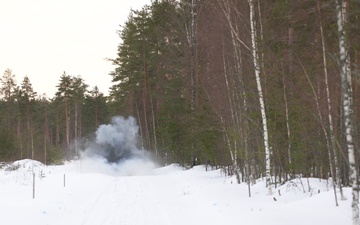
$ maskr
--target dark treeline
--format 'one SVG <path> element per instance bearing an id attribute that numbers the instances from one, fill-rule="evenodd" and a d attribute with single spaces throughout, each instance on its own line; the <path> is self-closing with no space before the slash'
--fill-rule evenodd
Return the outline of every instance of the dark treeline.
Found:
<path id="1" fill-rule="evenodd" d="M 38 95 L 33 88 L 29 79 L 26 75 L 20 85 L 17 84 L 15 76 L 10 69 L 6 69 L 1 79 L 0 90 L 2 97 L 0 101 L 0 157 L 1 161 L 6 161 L 27 158 L 39 160 L 47 164 L 54 163 L 60 163 L 64 157 L 71 157 L 76 156 L 81 146 L 88 138 L 92 138 L 97 127 L 101 124 L 109 121 L 109 110 L 106 102 L 107 98 L 95 87 L 90 90 L 84 80 L 79 76 L 75 76 L 67 75 L 65 72 L 61 75 L 54 98 L 50 99 L 44 95 Z"/>
<path id="2" fill-rule="evenodd" d="M 1 80 L 0 156 L 3 161 L 21 158 L 32 158 L 49 163 L 74 154 L 81 146 L 84 138 L 92 137 L 99 124 L 108 123 L 112 115 L 135 116 L 139 125 L 140 147 L 152 151 L 162 163 L 176 162 L 185 165 L 196 163 L 226 166 L 243 181 L 269 175 L 276 178 L 273 182 L 280 182 L 298 174 L 324 178 L 335 177 L 345 185 L 349 184 L 348 152 L 345 140 L 339 59 L 339 40 L 338 23 L 335 0 L 265 0 L 261 1 L 217 0 L 166 0 L 153 2 L 141 10 L 132 12 L 119 32 L 121 42 L 118 47 L 118 58 L 109 60 L 117 67 L 111 74 L 113 81 L 109 96 L 103 96 L 96 87 L 90 90 L 82 78 L 63 74 L 59 79 L 58 91 L 53 99 L 36 95 L 27 76 L 19 86 L 10 70 L 6 70 Z M 360 85 L 359 81 L 360 21 L 360 3 L 348 0 L 343 2 L 344 17 L 343 22 L 346 33 L 347 62 L 351 86 L 354 128 L 353 134 L 355 149 L 359 146 Z M 356 150 L 356 158 L 360 153 Z"/>

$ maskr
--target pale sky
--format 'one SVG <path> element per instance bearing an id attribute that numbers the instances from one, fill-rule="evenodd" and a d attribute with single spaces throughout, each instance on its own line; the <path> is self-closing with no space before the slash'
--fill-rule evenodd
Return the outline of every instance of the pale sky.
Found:
<path id="1" fill-rule="evenodd" d="M 117 53 L 117 47 L 121 40 L 116 31 L 120 29 L 119 25 L 123 25 L 127 19 L 131 9 L 140 9 L 146 4 L 150 4 L 151 0 L 0 0 L 0 77 L 9 67 L 16 76 L 17 84 L 20 85 L 25 75 L 29 77 L 35 91 L 39 94 L 47 93 L 48 97 L 53 97 L 57 89 L 56 86 L 59 82 L 60 77 L 65 70 L 68 75 L 80 75 L 91 88 L 97 85 L 103 94 L 108 94 L 108 89 L 111 85 L 111 76 L 107 74 L 115 67 L 103 58 L 115 58 Z"/>

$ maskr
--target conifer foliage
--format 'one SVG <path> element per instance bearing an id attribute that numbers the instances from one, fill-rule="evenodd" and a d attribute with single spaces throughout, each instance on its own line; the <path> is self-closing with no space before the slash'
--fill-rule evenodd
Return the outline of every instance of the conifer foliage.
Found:
<path id="1" fill-rule="evenodd" d="M 6 70 L 0 80 L 0 160 L 12 160 L 22 158 L 32 158 L 49 163 L 58 162 L 64 157 L 72 157 L 77 155 L 87 137 L 92 137 L 100 124 L 109 122 L 114 115 L 133 116 L 139 125 L 139 147 L 152 151 L 159 161 L 165 163 L 174 162 L 189 166 L 199 163 L 222 167 L 231 174 L 235 174 L 240 182 L 248 182 L 251 196 L 250 184 L 259 177 L 267 177 L 269 188 L 297 176 L 332 178 L 336 197 L 337 189 L 352 185 L 355 194 L 358 190 L 357 176 L 359 153 L 358 149 L 359 143 L 360 96 L 359 89 L 360 53 L 359 25 L 360 4 L 356 1 L 341 0 L 273 0 L 269 1 L 253 0 L 244 1 L 232 0 L 157 0 L 139 10 L 132 11 L 118 32 L 120 37 L 116 59 L 109 59 L 117 68 L 110 74 L 113 84 L 107 97 L 96 87 L 90 88 L 82 78 L 64 73 L 60 76 L 55 97 L 51 99 L 35 92 L 28 77 L 18 85 L 10 68 Z"/>

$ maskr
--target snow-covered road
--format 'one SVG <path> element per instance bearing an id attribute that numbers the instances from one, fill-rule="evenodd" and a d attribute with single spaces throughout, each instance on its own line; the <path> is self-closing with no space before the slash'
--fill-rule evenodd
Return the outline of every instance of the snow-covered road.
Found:
<path id="1" fill-rule="evenodd" d="M 146 174 L 134 176 L 118 176 L 119 170 L 113 173 L 85 169 L 77 162 L 62 166 L 47 167 L 39 165 L 34 167 L 32 161 L 22 162 L 23 166 L 13 171 L 0 170 L 0 218 L 1 224 L 12 225 L 109 225 L 113 224 L 124 225 L 191 225 L 248 224 L 287 225 L 318 224 L 334 225 L 351 223 L 350 201 L 340 201 L 340 207 L 335 207 L 332 193 L 326 181 L 316 179 L 304 180 L 300 183 L 296 180 L 277 189 L 272 196 L 267 195 L 267 189 L 261 180 L 251 187 L 253 196 L 249 198 L 246 184 L 235 184 L 234 178 L 225 177 L 220 170 L 206 171 L 202 165 L 189 170 L 173 165 L 148 171 Z M 32 198 L 32 171 L 36 172 L 36 184 L 35 199 Z M 345 189 L 346 195 L 350 197 L 350 191 Z M 66 184 L 64 188 L 64 173 Z M 277 201 L 272 200 L 275 196 Z"/>
<path id="2" fill-rule="evenodd" d="M 82 224 L 92 225 L 107 224 L 138 225 L 136 224 L 161 225 L 171 224 L 168 219 L 158 199 L 151 180 L 149 177 L 142 177 L 140 180 L 139 177 L 118 177 L 109 181 L 107 186 L 97 192 L 96 197 L 92 198 L 91 202 L 86 206 L 86 210 L 84 210 Z"/>

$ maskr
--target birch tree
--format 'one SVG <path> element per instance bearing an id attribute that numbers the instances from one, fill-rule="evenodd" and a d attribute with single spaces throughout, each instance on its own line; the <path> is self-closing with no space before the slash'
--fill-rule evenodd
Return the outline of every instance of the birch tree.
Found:
<path id="1" fill-rule="evenodd" d="M 359 225 L 359 198 L 358 175 L 356 162 L 355 155 L 355 147 L 353 137 L 353 117 L 352 113 L 353 111 L 352 100 L 351 79 L 347 78 L 351 75 L 351 69 L 349 65 L 348 59 L 348 55 L 346 35 L 345 28 L 346 24 L 344 18 L 346 18 L 347 11 L 341 6 L 344 4 L 343 1 L 336 0 L 337 26 L 338 30 L 339 46 L 339 62 L 340 66 L 341 88 L 342 99 L 343 115 L 344 127 L 345 131 L 346 145 L 348 155 L 349 169 L 350 181 L 352 188 L 352 217 L 353 225 Z"/>
<path id="2" fill-rule="evenodd" d="M 224 14 L 228 26 L 229 26 L 232 42 L 233 47 L 235 52 L 235 68 L 238 78 L 240 86 L 243 104 L 241 108 L 243 108 L 246 115 L 247 111 L 247 95 L 245 90 L 245 86 L 242 75 L 242 62 L 241 49 L 242 47 L 250 52 L 252 56 L 252 63 L 254 67 L 257 89 L 259 99 L 262 121 L 263 139 L 265 148 L 266 174 L 267 185 L 269 189 L 269 193 L 273 192 L 271 191 L 270 177 L 271 175 L 270 170 L 271 167 L 270 162 L 270 149 L 268 137 L 268 128 L 266 118 L 266 114 L 260 75 L 262 68 L 258 52 L 258 48 L 257 44 L 258 40 L 257 33 L 257 27 L 255 13 L 255 6 L 254 1 L 250 0 L 248 1 L 250 8 L 250 24 L 251 46 L 247 45 L 245 41 L 240 37 L 239 28 L 238 29 L 239 24 L 235 22 L 233 18 L 231 18 L 231 9 L 236 7 L 230 4 L 230 1 L 222 0 L 218 0 L 219 5 Z M 247 118 L 243 118 L 241 123 L 244 123 L 243 130 L 240 129 L 239 136 L 241 132 L 246 133 L 248 132 L 248 123 Z M 247 140 L 244 140 L 245 154 L 247 159 L 248 152 L 247 147 L 248 145 Z M 249 166 L 247 161 L 246 174 L 249 183 L 250 181 Z M 262 36 L 262 32 L 260 32 L 260 39 Z M 260 10 L 260 5 L 258 5 L 258 10 Z M 244 139 L 248 138 L 246 134 Z M 239 13 L 237 10 L 236 12 L 238 15 Z M 238 115 L 241 115 L 240 111 Z M 233 117 L 236 113 L 231 116 Z M 250 196 L 250 190 L 249 193 Z"/>
<path id="3" fill-rule="evenodd" d="M 340 188 L 341 199 L 344 199 L 341 187 L 340 175 L 340 171 L 337 153 L 336 151 L 336 147 L 334 131 L 334 126 L 333 122 L 332 113 L 331 99 L 329 87 L 329 79 L 327 65 L 326 49 L 324 33 L 324 27 L 323 25 L 319 1 L 318 0 L 317 5 L 318 10 L 320 17 L 320 32 L 322 52 L 323 64 L 324 75 L 326 94 L 326 99 L 328 115 L 329 130 L 330 146 L 329 144 L 330 167 L 332 164 L 331 152 L 332 150 L 334 164 L 334 168 L 331 172 L 333 177 L 333 181 L 335 194 L 336 205 L 338 205 L 337 201 L 336 192 L 336 186 L 339 186 Z"/>
<path id="4" fill-rule="evenodd" d="M 257 29 L 255 13 L 254 4 L 254 0 L 248 0 L 249 5 L 250 9 L 250 15 L 251 41 L 253 62 L 255 73 L 257 89 L 259 97 L 261 115 L 263 130 L 263 138 L 265 150 L 265 154 L 266 172 L 265 170 L 266 178 L 266 182 L 268 189 L 269 194 L 272 194 L 271 179 L 271 169 L 270 150 L 268 134 L 268 129 L 266 116 L 266 112 L 264 100 L 262 87 L 261 80 L 260 76 L 261 72 L 259 59 L 257 41 Z"/>

